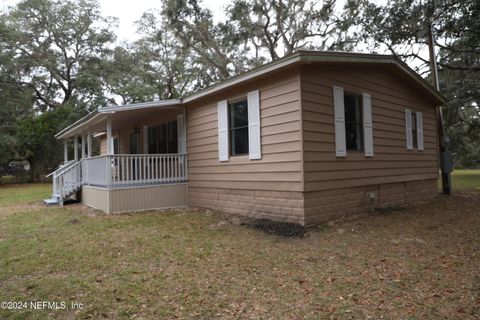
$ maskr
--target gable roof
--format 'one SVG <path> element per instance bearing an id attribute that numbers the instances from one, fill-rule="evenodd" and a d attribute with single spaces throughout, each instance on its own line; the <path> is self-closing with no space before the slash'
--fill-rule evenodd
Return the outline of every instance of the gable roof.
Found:
<path id="1" fill-rule="evenodd" d="M 230 87 L 258 77 L 262 75 L 297 64 L 322 63 L 348 63 L 363 64 L 390 65 L 396 67 L 411 79 L 440 104 L 445 104 L 446 102 L 442 94 L 433 87 L 430 84 L 396 56 L 362 53 L 323 51 L 317 51 L 299 50 L 289 55 L 236 76 L 227 79 L 210 87 L 191 94 L 182 99 L 184 103 L 190 102 Z"/>
<path id="2" fill-rule="evenodd" d="M 101 121 L 110 113 L 149 108 L 165 108 L 178 107 L 188 103 L 208 96 L 232 87 L 252 80 L 264 75 L 289 67 L 313 63 L 332 63 L 386 65 L 394 67 L 400 71 L 417 85 L 435 101 L 440 105 L 447 103 L 442 94 L 396 56 L 361 53 L 325 51 L 317 51 L 299 50 L 289 55 L 246 72 L 225 80 L 205 89 L 201 90 L 179 99 L 163 100 L 115 106 L 100 107 L 95 111 L 59 132 L 54 136 L 58 139 L 66 137 L 69 133 L 80 126 L 84 126 L 93 121 L 97 120 Z"/>

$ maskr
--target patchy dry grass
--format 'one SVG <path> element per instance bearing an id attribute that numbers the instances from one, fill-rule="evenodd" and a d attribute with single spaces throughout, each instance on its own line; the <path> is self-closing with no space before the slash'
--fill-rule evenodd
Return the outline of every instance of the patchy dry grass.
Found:
<path id="1" fill-rule="evenodd" d="M 372 215 L 309 230 L 304 238 L 288 238 L 276 236 L 228 222 L 218 215 L 192 212 L 154 212 L 109 216 L 100 214 L 88 215 L 77 205 L 60 208 L 48 208 L 28 203 L 33 195 L 42 192 L 35 186 L 0 190 L 0 301 L 54 301 L 79 302 L 85 305 L 82 310 L 0 310 L 0 319 L 74 319 L 126 319 L 183 318 L 322 319 L 326 318 L 355 319 L 440 319 L 479 319 L 480 312 L 480 192 L 474 190 L 456 193 L 453 197 L 439 197 L 435 203 L 417 205 L 403 211 Z M 18 195 L 31 192 L 31 196 Z M 5 196 L 15 200 L 5 201 Z"/>

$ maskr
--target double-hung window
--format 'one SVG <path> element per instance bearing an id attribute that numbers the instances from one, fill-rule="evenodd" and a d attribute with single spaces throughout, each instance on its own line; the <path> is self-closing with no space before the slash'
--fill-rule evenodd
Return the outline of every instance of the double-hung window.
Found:
<path id="1" fill-rule="evenodd" d="M 406 146 L 407 150 L 411 150 L 415 149 L 420 151 L 424 150 L 423 120 L 423 116 L 422 112 L 418 111 L 413 111 L 407 108 L 405 110 L 405 117 L 406 139 Z"/>
<path id="2" fill-rule="evenodd" d="M 347 150 L 359 151 L 363 151 L 366 157 L 373 157 L 374 154 L 373 145 L 372 98 L 369 93 L 357 94 L 344 92 L 343 87 L 333 86 L 334 117 L 335 143 L 336 157 L 347 157 Z"/>
<path id="3" fill-rule="evenodd" d="M 256 90 L 247 93 L 246 98 L 228 101 L 229 100 L 222 100 L 217 103 L 218 126 L 218 149 L 219 161 L 229 161 L 230 156 L 247 155 L 250 160 L 258 160 L 262 159 L 261 146 L 260 100 L 260 92 Z"/>
<path id="4" fill-rule="evenodd" d="M 229 129 L 229 142 L 230 148 L 229 148 L 231 156 L 238 155 L 249 154 L 249 131 L 248 110 L 248 106 L 247 99 L 244 99 L 228 103 L 228 107 Z"/>
<path id="5" fill-rule="evenodd" d="M 363 150 L 363 142 L 362 109 L 362 97 L 363 96 L 349 93 L 344 93 L 345 119 L 345 132 L 346 144 L 347 150 Z"/>

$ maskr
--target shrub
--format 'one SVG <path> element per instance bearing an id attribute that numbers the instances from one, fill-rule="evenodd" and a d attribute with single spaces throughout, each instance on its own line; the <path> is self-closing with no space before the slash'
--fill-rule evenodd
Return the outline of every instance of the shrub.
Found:
<path id="1" fill-rule="evenodd" d="M 11 175 L 6 175 L 8 176 L 1 176 L 0 179 L 0 184 L 13 184 L 17 182 L 17 181 L 16 177 Z"/>

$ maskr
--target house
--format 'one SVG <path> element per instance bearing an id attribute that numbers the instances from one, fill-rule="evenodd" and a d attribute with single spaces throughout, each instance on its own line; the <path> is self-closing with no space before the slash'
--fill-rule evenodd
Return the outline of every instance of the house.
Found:
<path id="1" fill-rule="evenodd" d="M 200 207 L 253 217 L 306 225 L 311 225 L 374 207 L 404 206 L 415 202 L 434 198 L 437 194 L 437 180 L 439 168 L 439 152 L 437 126 L 437 108 L 446 102 L 439 93 L 405 64 L 393 56 L 351 53 L 300 51 L 181 99 L 103 107 L 61 131 L 56 137 L 65 141 L 74 140 L 74 160 L 69 161 L 66 147 L 64 165 L 54 173 L 54 202 L 60 202 L 75 193 L 81 193 L 81 202 L 109 213 L 173 207 Z M 92 142 L 95 138 L 100 142 L 101 155 L 92 157 Z"/>

